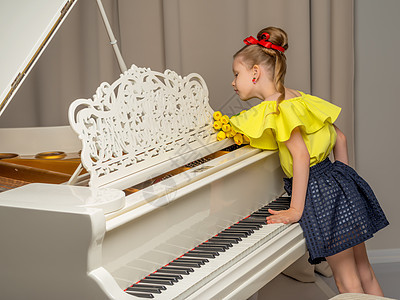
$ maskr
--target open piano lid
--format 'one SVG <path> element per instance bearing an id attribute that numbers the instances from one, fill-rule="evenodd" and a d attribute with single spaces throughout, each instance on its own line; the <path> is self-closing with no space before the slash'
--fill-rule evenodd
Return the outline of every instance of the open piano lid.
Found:
<path id="1" fill-rule="evenodd" d="M 0 9 L 3 13 L 0 19 L 0 38 L 2 50 L 0 61 L 1 70 L 0 75 L 0 115 L 1 115 L 24 80 L 68 14 L 76 2 L 75 0 L 13 0 L 13 1 L 0 1 Z"/>

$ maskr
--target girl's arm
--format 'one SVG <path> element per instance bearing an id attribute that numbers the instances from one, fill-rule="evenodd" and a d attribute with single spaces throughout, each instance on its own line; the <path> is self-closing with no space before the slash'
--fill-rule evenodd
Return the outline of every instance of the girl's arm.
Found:
<path id="1" fill-rule="evenodd" d="M 336 143 L 333 149 L 334 159 L 343 162 L 344 164 L 348 164 L 348 160 L 347 143 L 346 136 L 334 125 L 337 134 Z"/>
<path id="2" fill-rule="evenodd" d="M 308 150 L 301 135 L 300 129 L 297 127 L 292 131 L 290 139 L 285 143 L 293 158 L 293 179 L 291 203 L 290 208 L 284 211 L 275 211 L 270 209 L 269 211 L 272 215 L 267 218 L 267 223 L 285 223 L 285 224 L 298 222 L 302 215 L 304 207 L 309 175 L 310 162 L 310 158 Z"/>

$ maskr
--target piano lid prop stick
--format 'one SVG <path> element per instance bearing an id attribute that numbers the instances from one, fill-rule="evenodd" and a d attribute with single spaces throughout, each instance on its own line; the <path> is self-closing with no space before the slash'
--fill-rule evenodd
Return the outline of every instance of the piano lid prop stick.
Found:
<path id="1" fill-rule="evenodd" d="M 81 162 L 70 178 L 67 184 L 70 185 L 74 185 L 76 183 L 78 175 L 80 174 L 83 168 L 82 165 L 82 164 Z"/>
<path id="2" fill-rule="evenodd" d="M 120 69 L 122 73 L 128 70 L 125 63 L 122 57 L 121 53 L 117 44 L 117 40 L 116 40 L 107 17 L 102 3 L 101 0 L 97 0 L 97 2 L 100 12 L 102 18 L 107 31 L 108 35 L 110 39 L 110 43 L 112 46 L 116 56 Z"/>

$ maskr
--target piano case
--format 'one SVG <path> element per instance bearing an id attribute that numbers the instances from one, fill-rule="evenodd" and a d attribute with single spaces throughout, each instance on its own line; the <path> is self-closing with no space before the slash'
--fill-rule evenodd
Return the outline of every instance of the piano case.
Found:
<path id="1" fill-rule="evenodd" d="M 0 259 L 0 290 L 4 299 L 136 299 L 143 298 L 166 299 L 246 299 L 271 280 L 305 252 L 305 244 L 299 225 L 265 224 L 266 208 L 271 207 L 282 209 L 288 207 L 290 199 L 283 197 L 282 173 L 277 152 L 259 150 L 248 146 L 236 147 L 231 140 L 217 141 L 212 124 L 212 109 L 209 104 L 207 87 L 202 77 L 194 73 L 183 77 L 170 70 L 161 73 L 133 65 L 112 83 L 101 83 L 92 98 L 74 100 L 69 109 L 70 126 L 59 129 L 69 137 L 73 146 L 79 138 L 77 149 L 50 154 L 51 160 L 44 159 L 45 154 L 5 158 L 0 161 L 0 204 L 0 239 L 2 243 Z M 26 20 L 12 17 L 1 22 L 13 22 L 21 52 L 13 51 L 1 80 L 1 107 L 2 112 L 74 4 L 73 0 L 26 1 L 30 12 L 41 16 L 31 29 L 29 42 L 24 41 L 21 25 Z M 59 130 L 37 129 L 47 141 L 51 135 L 61 135 Z M 17 9 L 18 4 L 9 0 L 7 9 Z M 7 153 L 12 152 L 13 144 L 10 140 L 7 144 Z M 85 171 L 73 173 L 80 163 Z"/>

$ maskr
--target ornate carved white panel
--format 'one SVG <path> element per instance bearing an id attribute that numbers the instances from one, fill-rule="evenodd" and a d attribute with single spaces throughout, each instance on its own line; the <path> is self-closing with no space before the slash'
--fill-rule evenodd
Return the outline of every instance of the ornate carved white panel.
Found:
<path id="1" fill-rule="evenodd" d="M 91 175 L 90 185 L 96 187 L 162 162 L 181 155 L 212 142 L 216 141 L 215 132 L 212 127 L 212 116 L 213 112 L 208 102 L 208 90 L 204 81 L 200 75 L 192 73 L 183 78 L 175 72 L 168 70 L 163 73 L 153 71 L 148 68 L 141 68 L 134 65 L 124 73 L 112 84 L 102 83 L 96 92 L 92 99 L 79 99 L 74 101 L 69 108 L 69 120 L 72 127 L 78 134 L 82 142 L 82 148 L 81 159 L 84 166 Z"/>

